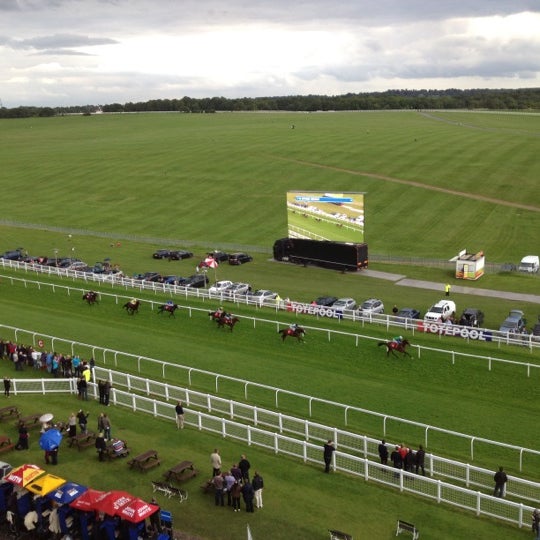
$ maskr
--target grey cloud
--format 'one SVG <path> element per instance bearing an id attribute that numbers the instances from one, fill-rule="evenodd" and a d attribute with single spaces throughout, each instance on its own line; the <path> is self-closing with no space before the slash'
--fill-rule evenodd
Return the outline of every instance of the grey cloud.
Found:
<path id="1" fill-rule="evenodd" d="M 68 34 L 54 34 L 56 35 L 42 36 L 26 39 L 20 39 L 10 40 L 6 44 L 15 49 L 48 49 L 53 48 L 57 50 L 66 47 L 84 47 L 100 45 L 114 44 L 118 42 L 110 38 L 98 37 L 92 37 L 80 35 Z"/>

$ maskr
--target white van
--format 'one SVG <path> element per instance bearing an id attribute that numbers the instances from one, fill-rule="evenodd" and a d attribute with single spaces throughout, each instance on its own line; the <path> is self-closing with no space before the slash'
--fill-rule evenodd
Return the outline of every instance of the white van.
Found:
<path id="1" fill-rule="evenodd" d="M 522 272 L 535 273 L 539 272 L 540 265 L 540 261 L 539 256 L 528 255 L 522 258 L 522 259 L 519 265 L 518 270 Z"/>

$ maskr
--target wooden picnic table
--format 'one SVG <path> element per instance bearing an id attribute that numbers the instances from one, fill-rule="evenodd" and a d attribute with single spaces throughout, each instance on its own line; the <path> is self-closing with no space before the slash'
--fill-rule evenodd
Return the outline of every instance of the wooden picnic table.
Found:
<path id="1" fill-rule="evenodd" d="M 12 405 L 11 406 L 7 406 L 0 408 L 0 420 L 11 417 L 12 418 L 19 415 L 19 411 L 17 407 L 18 406 Z"/>
<path id="2" fill-rule="evenodd" d="M 149 469 L 160 465 L 160 460 L 159 460 L 157 451 L 153 450 L 149 450 L 131 459 L 127 462 L 130 468 L 136 469 L 143 472 Z"/>
<path id="3" fill-rule="evenodd" d="M 167 481 L 174 480 L 181 482 L 189 479 L 196 476 L 197 472 L 194 468 L 193 462 L 189 461 L 182 461 L 173 467 L 169 469 L 164 475 Z"/>
<path id="4" fill-rule="evenodd" d="M 107 440 L 104 456 L 111 460 L 116 458 L 125 457 L 130 454 L 130 450 L 126 441 L 123 441 L 123 445 L 118 451 L 118 446 L 115 447 L 115 443 L 119 441 L 116 440 Z"/>
<path id="5" fill-rule="evenodd" d="M 89 431 L 85 433 L 80 433 L 74 436 L 69 438 L 69 447 L 76 447 L 79 451 L 85 448 L 91 447 L 95 447 L 96 433 Z"/>
<path id="6" fill-rule="evenodd" d="M 10 437 L 6 436 L 0 436 L 0 452 L 4 453 L 2 452 L 8 451 L 14 448 L 15 444 L 11 441 Z"/>
<path id="7" fill-rule="evenodd" d="M 15 427 L 18 427 L 20 423 L 24 423 L 28 429 L 34 428 L 43 426 L 39 420 L 42 415 L 41 413 L 36 413 L 29 415 L 23 416 L 19 416 L 18 420 L 15 421 Z"/>

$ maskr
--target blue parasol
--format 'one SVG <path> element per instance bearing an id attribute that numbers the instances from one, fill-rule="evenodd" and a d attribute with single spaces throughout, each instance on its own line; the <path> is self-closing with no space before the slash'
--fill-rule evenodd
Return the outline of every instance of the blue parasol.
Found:
<path id="1" fill-rule="evenodd" d="M 39 441 L 39 447 L 46 451 L 50 451 L 58 447 L 62 439 L 62 435 L 59 430 L 54 428 L 46 431 L 42 434 Z"/>
<path id="2" fill-rule="evenodd" d="M 80 496 L 87 491 L 87 487 L 74 482 L 67 482 L 61 486 L 57 489 L 48 493 L 46 497 L 54 501 L 59 504 L 67 504 L 78 498 Z"/>

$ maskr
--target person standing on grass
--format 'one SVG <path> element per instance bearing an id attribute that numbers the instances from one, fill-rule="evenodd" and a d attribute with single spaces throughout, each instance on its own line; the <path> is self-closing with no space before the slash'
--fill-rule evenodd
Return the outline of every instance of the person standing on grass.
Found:
<path id="1" fill-rule="evenodd" d="M 10 378 L 6 376 L 3 381 L 4 387 L 4 393 L 6 397 L 10 397 L 11 381 L 11 379 Z"/>
<path id="2" fill-rule="evenodd" d="M 212 470 L 213 468 L 212 475 L 214 477 L 221 473 L 221 465 L 222 467 L 221 457 L 217 448 L 216 447 L 212 453 L 211 453 L 210 457 L 210 461 L 212 465 Z"/>
<path id="3" fill-rule="evenodd" d="M 505 485 L 508 480 L 506 473 L 504 472 L 503 467 L 499 467 L 499 470 L 494 474 L 495 487 L 494 491 L 493 496 L 500 497 L 504 497 L 505 493 Z"/>
<path id="4" fill-rule="evenodd" d="M 184 427 L 184 411 L 183 407 L 182 402 L 183 401 L 179 400 L 175 408 L 176 418 L 177 429 L 183 429 Z"/>
<path id="5" fill-rule="evenodd" d="M 329 473 L 333 454 L 335 451 L 335 446 L 332 440 L 328 440 L 326 444 L 324 445 L 323 450 L 323 457 L 325 465 L 325 473 Z"/>
<path id="6" fill-rule="evenodd" d="M 242 475 L 242 482 L 245 482 L 249 481 L 249 475 L 250 463 L 247 459 L 245 454 L 241 454 L 241 460 L 239 461 L 238 466 L 240 468 Z"/>
<path id="7" fill-rule="evenodd" d="M 379 445 L 378 447 L 378 451 L 380 459 L 381 464 L 387 465 L 389 453 L 388 454 L 388 449 L 386 445 L 384 438 Z"/>
<path id="8" fill-rule="evenodd" d="M 445 296 L 450 296 L 451 285 L 448 282 L 445 286 Z"/>
<path id="9" fill-rule="evenodd" d="M 422 445 L 419 445 L 419 447 L 416 453 L 415 458 L 415 471 L 417 475 L 419 473 L 419 469 L 421 469 L 423 475 L 425 476 L 425 470 L 424 466 L 425 460 L 425 452 Z"/>
<path id="10" fill-rule="evenodd" d="M 262 477 L 256 470 L 252 482 L 252 486 L 254 491 L 255 503 L 256 508 L 263 508 L 263 500 L 262 495 L 264 486 L 264 482 Z"/>

